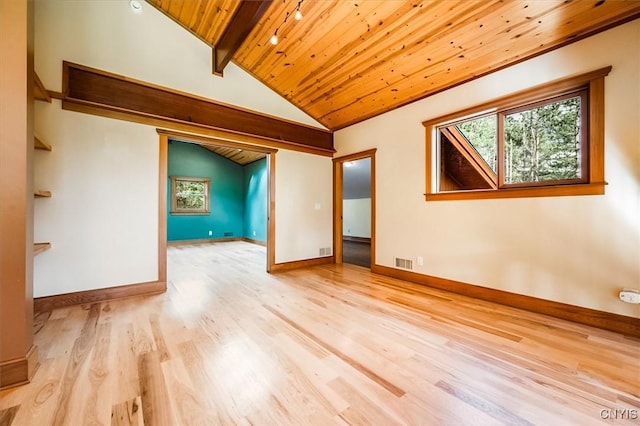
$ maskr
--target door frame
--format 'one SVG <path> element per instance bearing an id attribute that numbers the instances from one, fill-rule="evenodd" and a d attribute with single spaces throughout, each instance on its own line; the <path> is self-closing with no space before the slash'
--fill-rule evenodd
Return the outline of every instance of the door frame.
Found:
<path id="1" fill-rule="evenodd" d="M 275 263 L 275 182 L 276 154 L 278 149 L 208 136 L 204 136 L 163 129 L 156 129 L 160 140 L 159 170 L 158 247 L 159 281 L 166 281 L 167 235 L 167 201 L 168 179 L 168 146 L 169 140 L 223 147 L 240 149 L 264 153 L 267 157 L 267 231 L 266 254 L 266 271 L 270 272 Z"/>
<path id="2" fill-rule="evenodd" d="M 350 161 L 354 161 L 369 158 L 371 159 L 370 186 L 371 192 L 371 255 L 370 264 L 372 269 L 375 264 L 375 239 L 376 231 L 375 214 L 376 210 L 375 171 L 375 156 L 377 149 L 373 148 L 368 150 L 333 158 L 333 192 L 334 196 L 333 229 L 333 239 L 335 263 L 343 263 L 343 246 L 342 242 L 343 232 L 343 163 Z"/>

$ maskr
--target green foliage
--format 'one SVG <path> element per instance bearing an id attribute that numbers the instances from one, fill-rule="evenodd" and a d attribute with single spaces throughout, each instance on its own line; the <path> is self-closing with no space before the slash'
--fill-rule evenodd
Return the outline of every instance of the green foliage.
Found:
<path id="1" fill-rule="evenodd" d="M 497 115 L 491 115 L 475 119 L 460 123 L 455 127 L 465 136 L 471 145 L 480 155 L 494 172 L 497 172 Z"/>
<path id="2" fill-rule="evenodd" d="M 580 177 L 580 97 L 575 97 L 537 107 L 505 116 L 505 183 L 521 183 L 576 179 Z"/>
<path id="3" fill-rule="evenodd" d="M 176 186 L 175 190 L 176 201 L 178 209 L 201 210 L 205 209 L 205 202 L 207 186 L 205 182 L 180 180 L 176 180 Z"/>
<path id="4" fill-rule="evenodd" d="M 575 97 L 504 115 L 504 182 L 508 184 L 569 180 L 581 178 L 581 97 Z M 497 115 L 493 114 L 459 123 L 456 127 L 492 169 L 497 172 Z"/>

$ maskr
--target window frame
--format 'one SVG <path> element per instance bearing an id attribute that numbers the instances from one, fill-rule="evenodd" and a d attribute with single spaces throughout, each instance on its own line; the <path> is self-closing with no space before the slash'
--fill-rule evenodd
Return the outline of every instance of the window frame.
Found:
<path id="1" fill-rule="evenodd" d="M 170 213 L 173 215 L 210 215 L 210 178 L 202 177 L 174 176 L 171 176 L 171 208 Z M 205 184 L 204 205 L 203 209 L 194 209 L 178 208 L 176 194 L 177 194 L 176 187 L 177 183 L 182 181 L 193 182 L 201 182 Z"/>
<path id="2" fill-rule="evenodd" d="M 603 195 L 606 183 L 604 179 L 604 79 L 613 68 L 609 66 L 598 70 L 544 84 L 453 113 L 422 122 L 426 133 L 426 183 L 425 200 L 431 201 L 558 196 L 585 195 Z M 586 108 L 582 108 L 582 115 L 586 120 L 583 131 L 589 136 L 582 138 L 582 152 L 587 155 L 583 164 L 586 170 L 582 170 L 582 179 L 576 182 L 554 181 L 520 184 L 505 184 L 503 170 L 498 171 L 498 187 L 494 189 L 465 190 L 438 192 L 440 152 L 437 133 L 439 127 L 448 126 L 466 120 L 491 114 L 498 114 L 498 138 L 502 137 L 502 121 L 500 117 L 537 104 L 543 104 L 586 89 Z M 498 169 L 504 167 L 503 150 L 504 144 L 498 142 Z"/>
<path id="3" fill-rule="evenodd" d="M 589 149 L 588 137 L 589 133 L 589 119 L 588 115 L 589 105 L 588 87 L 567 92 L 567 93 L 517 107 L 500 111 L 497 113 L 498 117 L 498 158 L 503 160 L 498 162 L 498 169 L 499 189 L 506 188 L 527 188 L 535 186 L 549 186 L 575 184 L 583 184 L 588 183 L 589 163 L 588 153 Z M 580 130 L 581 136 L 580 144 L 581 150 L 580 178 L 573 179 L 553 180 L 534 182 L 512 183 L 506 183 L 505 178 L 506 174 L 504 169 L 506 165 L 505 152 L 504 119 L 508 115 L 530 110 L 542 106 L 568 99 L 580 97 L 581 101 L 581 110 L 580 112 L 582 125 Z"/>

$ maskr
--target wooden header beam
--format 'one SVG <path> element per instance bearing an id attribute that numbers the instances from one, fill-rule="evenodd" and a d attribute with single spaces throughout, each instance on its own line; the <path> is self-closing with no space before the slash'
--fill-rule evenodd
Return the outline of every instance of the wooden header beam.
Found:
<path id="1" fill-rule="evenodd" d="M 103 115 L 102 111 L 108 112 L 108 116 L 183 130 L 186 124 L 191 132 L 195 128 L 224 132 L 242 138 L 248 137 L 260 139 L 264 145 L 330 156 L 334 153 L 332 132 L 220 103 L 201 97 L 79 65 L 64 61 L 63 66 L 63 108 Z"/>

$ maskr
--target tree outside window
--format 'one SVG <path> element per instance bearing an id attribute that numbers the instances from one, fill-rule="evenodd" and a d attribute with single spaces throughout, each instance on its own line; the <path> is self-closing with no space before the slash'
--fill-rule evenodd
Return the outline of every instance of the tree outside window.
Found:
<path id="1" fill-rule="evenodd" d="M 171 177 L 172 199 L 171 214 L 207 214 L 210 212 L 209 199 L 209 187 L 210 179 L 206 178 L 190 177 Z"/>
<path id="2" fill-rule="evenodd" d="M 423 123 L 427 129 L 427 200 L 440 200 L 568 195 L 592 195 L 604 193 L 604 130 L 603 126 L 604 106 L 604 77 L 611 71 L 609 67 L 583 75 L 551 83 Z"/>

